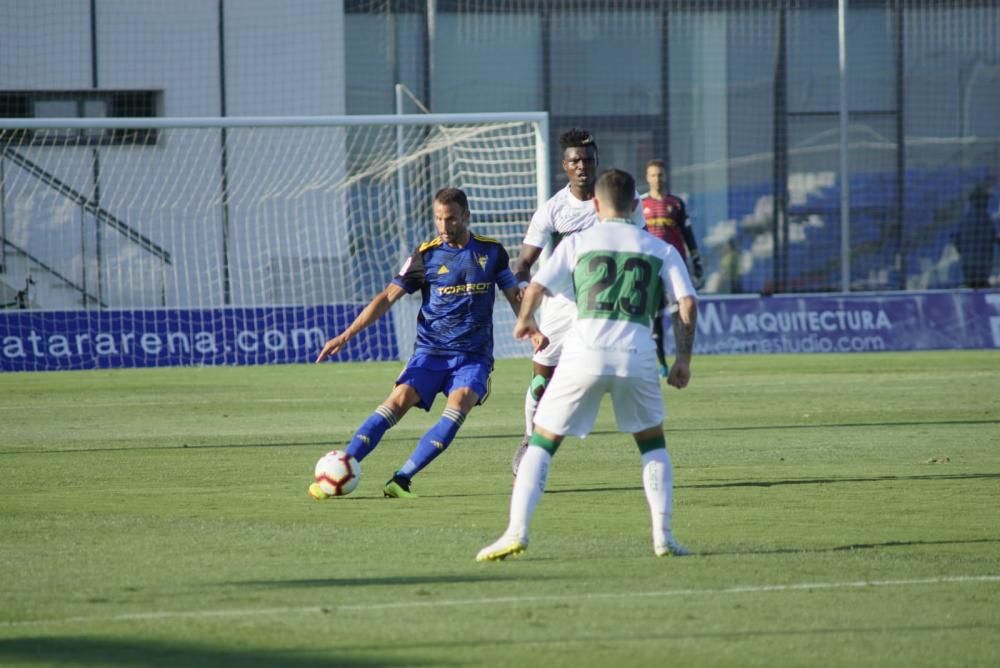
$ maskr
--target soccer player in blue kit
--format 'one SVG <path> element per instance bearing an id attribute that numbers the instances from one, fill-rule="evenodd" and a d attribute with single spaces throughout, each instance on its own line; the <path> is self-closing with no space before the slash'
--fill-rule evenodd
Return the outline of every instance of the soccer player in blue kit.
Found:
<path id="1" fill-rule="evenodd" d="M 384 315 L 402 296 L 421 290 L 422 303 L 417 322 L 417 335 L 414 353 L 397 379 L 393 390 L 356 432 L 345 450 L 360 462 L 376 447 L 385 433 L 415 405 L 429 411 L 439 391 L 448 398 L 440 419 L 422 437 L 406 462 L 383 487 L 385 497 L 412 498 L 410 480 L 450 445 L 471 409 L 487 400 L 493 361 L 493 312 L 498 285 L 516 315 L 520 307 L 520 291 L 510 267 L 508 254 L 499 241 L 472 233 L 469 228 L 471 215 L 466 194 L 457 188 L 443 188 L 434 195 L 433 212 L 438 237 L 421 245 L 405 262 L 399 272 L 342 333 L 327 341 L 315 362 L 320 362 L 338 353 L 350 339 Z M 319 500 L 327 497 L 316 484 L 310 486 L 309 494 Z"/>

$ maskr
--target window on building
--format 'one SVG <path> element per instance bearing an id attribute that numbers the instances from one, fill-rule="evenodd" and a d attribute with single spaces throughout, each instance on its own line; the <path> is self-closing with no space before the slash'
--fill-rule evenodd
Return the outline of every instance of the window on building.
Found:
<path id="1" fill-rule="evenodd" d="M 0 117 L 13 118 L 150 118 L 159 116 L 161 106 L 162 90 L 135 90 L 23 91 L 0 91 Z M 95 130 L 81 129 L 47 130 L 43 133 L 38 131 L 21 131 L 17 133 L 20 139 L 42 144 L 76 142 L 83 145 L 156 145 L 158 133 L 154 128 L 137 129 Z M 9 138 L 11 133 L 2 133 Z"/>

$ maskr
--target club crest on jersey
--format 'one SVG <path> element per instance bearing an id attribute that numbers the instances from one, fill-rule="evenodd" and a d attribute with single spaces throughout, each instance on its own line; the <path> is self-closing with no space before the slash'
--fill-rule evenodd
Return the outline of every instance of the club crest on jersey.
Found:
<path id="1" fill-rule="evenodd" d="M 488 260 L 488 257 L 484 255 L 476 255 L 476 258 L 481 269 L 485 271 Z"/>
<path id="2" fill-rule="evenodd" d="M 440 265 L 439 269 L 437 270 L 437 274 L 444 274 L 449 273 L 449 271 L 446 265 Z"/>

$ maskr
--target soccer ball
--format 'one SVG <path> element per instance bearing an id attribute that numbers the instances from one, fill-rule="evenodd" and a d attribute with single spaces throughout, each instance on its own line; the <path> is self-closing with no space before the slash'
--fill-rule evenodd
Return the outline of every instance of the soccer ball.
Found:
<path id="1" fill-rule="evenodd" d="M 361 474 L 361 468 L 359 462 L 352 456 L 342 450 L 334 450 L 327 453 L 317 461 L 315 468 L 315 482 L 326 496 L 342 496 L 351 493 L 358 485 Z"/>

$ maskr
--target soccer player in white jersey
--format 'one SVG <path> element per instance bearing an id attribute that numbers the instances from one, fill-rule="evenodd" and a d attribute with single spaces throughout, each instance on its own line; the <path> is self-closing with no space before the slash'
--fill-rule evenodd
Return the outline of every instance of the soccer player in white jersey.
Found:
<path id="1" fill-rule="evenodd" d="M 546 247 L 555 248 L 565 237 L 589 228 L 598 221 L 593 201 L 598 162 L 598 149 L 594 138 L 589 131 L 574 128 L 562 134 L 559 139 L 562 156 L 562 166 L 569 183 L 535 212 L 527 229 L 514 270 L 521 288 L 526 288 L 531 279 L 531 269 Z M 533 355 L 532 379 L 525 395 L 525 435 L 513 459 L 512 466 L 515 475 L 531 434 L 535 411 L 560 359 L 563 338 L 571 327 L 576 313 L 575 305 L 563 296 L 556 296 L 544 298 L 538 319 L 542 331 L 549 341 L 548 346 Z M 646 223 L 640 206 L 629 217 L 640 230 Z M 634 199 L 639 203 L 640 197 L 637 192 Z"/>
<path id="2" fill-rule="evenodd" d="M 634 226 L 629 219 L 635 207 L 633 176 L 619 170 L 608 170 L 598 178 L 594 201 L 601 223 L 563 241 L 537 273 L 525 291 L 514 333 L 517 338 L 530 337 L 540 345 L 539 325 L 533 316 L 544 294 L 563 294 L 573 300 L 579 313 L 565 339 L 561 361 L 536 412 L 530 444 L 521 461 L 512 492 L 508 528 L 497 541 L 478 552 L 477 561 L 497 561 L 522 552 L 528 547 L 530 521 L 546 485 L 551 458 L 567 433 L 584 438 L 592 429 L 604 394 L 611 394 L 618 430 L 632 434 L 640 452 L 643 484 L 651 515 L 654 555 L 659 556 L 687 554 L 672 535 L 672 469 L 663 431 L 664 409 L 651 326 L 663 296 L 679 306 L 673 322 L 677 353 L 666 382 L 679 390 L 688 385 L 697 313 L 695 293 L 684 262 L 675 248 Z"/>

